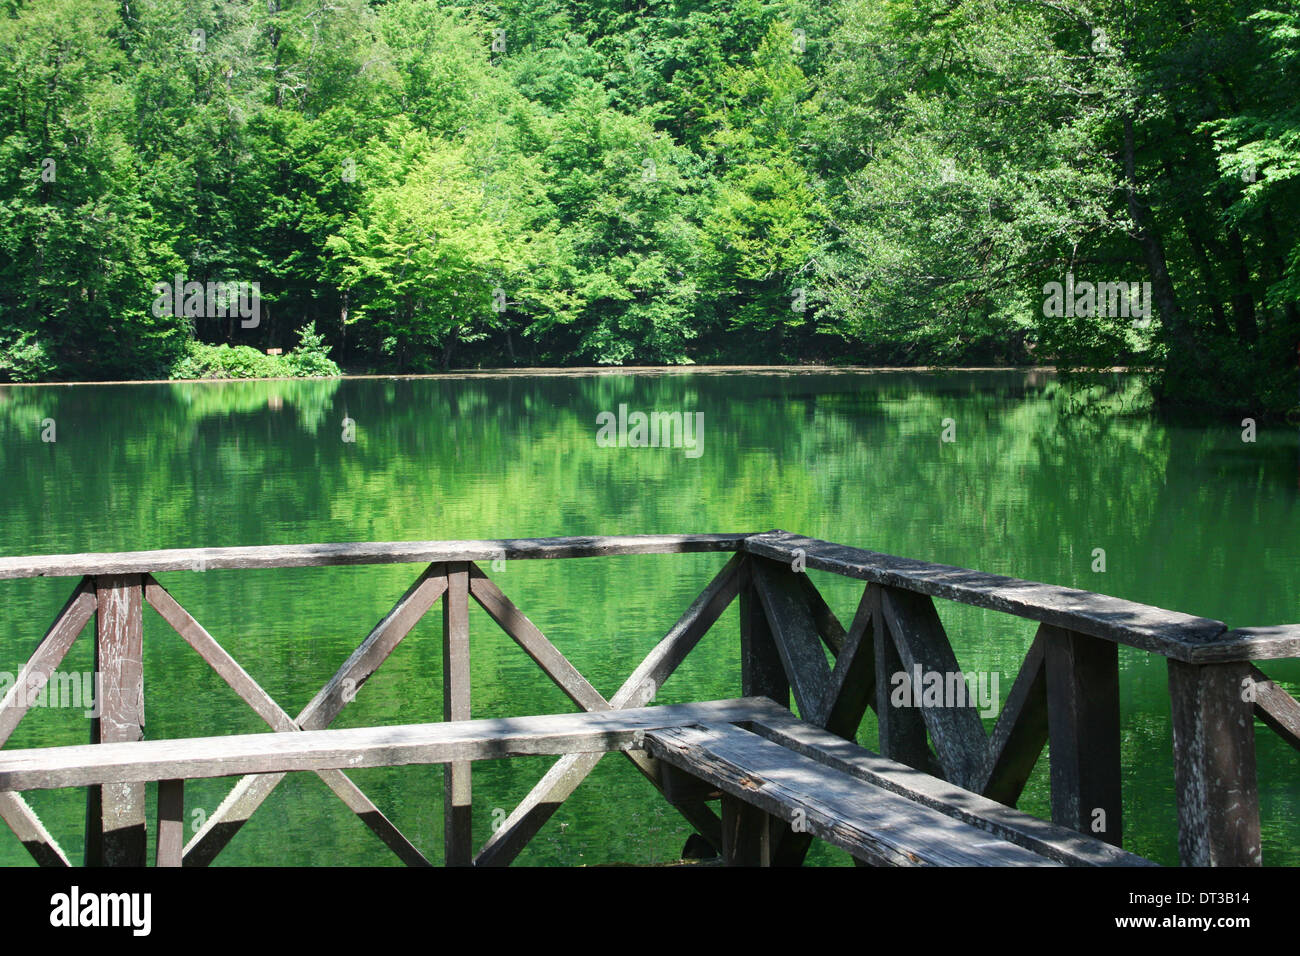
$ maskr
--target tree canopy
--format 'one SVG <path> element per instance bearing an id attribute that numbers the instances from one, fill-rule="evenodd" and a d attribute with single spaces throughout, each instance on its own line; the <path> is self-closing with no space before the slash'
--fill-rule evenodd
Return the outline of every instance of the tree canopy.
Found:
<path id="1" fill-rule="evenodd" d="M 1153 368 L 1155 393 L 1164 405 L 1281 415 L 1296 407 L 1300 329 L 1300 9 L 1279 0 L 875 0 L 492 0 L 2 0 L 0 17 L 0 381 L 159 377 L 194 368 L 197 347 L 293 348 L 306 334 L 346 369 L 402 372 L 473 366 L 815 361 L 906 364 L 1055 364 L 1080 371 L 1122 364 Z M 227 315 L 154 315 L 152 287 L 178 275 L 186 281 L 257 283 L 261 309 L 252 328 Z M 1047 307 L 1051 284 L 1088 292 L 1064 308 Z M 1150 313 L 1130 314 L 1145 291 Z"/>

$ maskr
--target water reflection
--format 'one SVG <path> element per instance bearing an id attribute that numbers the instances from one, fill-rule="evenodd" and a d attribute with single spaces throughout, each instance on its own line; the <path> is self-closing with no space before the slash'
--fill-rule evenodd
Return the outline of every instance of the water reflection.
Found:
<path id="1" fill-rule="evenodd" d="M 1239 429 L 1162 424 L 1141 413 L 1141 382 L 1120 376 L 1107 391 L 1082 397 L 1045 372 L 908 373 L 565 375 L 0 388 L 0 552 L 18 554 L 312 542 L 786 529 L 878 550 L 1109 593 L 1241 625 L 1300 621 L 1300 516 L 1294 430 L 1261 426 L 1256 443 L 1242 443 Z M 172 574 L 164 583 L 287 710 L 302 707 L 419 572 L 417 567 Z M 716 555 L 509 563 L 493 577 L 605 694 L 611 693 L 722 563 Z M 687 833 L 625 762 L 608 757 L 523 859 L 535 863 L 585 862 L 662 860 L 678 853 Z M 1168 707 L 1163 661 L 1122 652 L 1126 818 L 1131 850 L 1176 861 Z M 386 850 L 313 778 L 283 784 L 220 860 L 224 862 L 387 862 Z M 263 730 L 257 719 L 160 621 L 146 623 L 146 705 L 150 737 Z M 434 610 L 339 719 L 342 726 L 441 718 L 440 615 Z M 568 710 L 569 704 L 477 610 L 472 621 L 475 714 L 489 716 Z M 996 671 L 1009 688 L 1034 629 L 1013 618 L 941 605 L 964 667 Z M 413 768 L 360 774 L 358 780 L 431 857 L 439 855 L 438 769 Z M 74 581 L 0 581 L 0 669 L 15 671 L 48 625 Z M 622 406 L 648 411 L 700 410 L 707 438 L 697 459 L 673 448 L 599 447 L 598 416 Z M 1294 828 L 1300 793 L 1292 757 L 1260 735 L 1267 859 L 1300 864 Z M 661 702 L 734 695 L 737 691 L 734 608 L 665 689 Z M 496 807 L 510 807 L 545 770 L 545 762 L 519 761 L 475 769 L 476 839 L 483 842 Z M 26 719 L 8 746 L 85 742 L 84 720 L 53 711 Z M 73 792 L 33 795 L 69 853 L 77 853 L 84 805 Z M 851 581 L 817 578 L 842 620 L 850 620 L 858 595 Z M 229 787 L 210 780 L 187 790 L 195 806 L 213 810 Z M 1041 766 L 1020 806 L 1046 813 L 1046 777 Z M 23 862 L 25 853 L 7 833 L 0 836 L 0 862 Z M 1282 661 L 1267 670 L 1295 691 L 1300 669 Z M 57 422 L 57 441 L 42 442 L 40 421 Z M 1098 548 L 1106 551 L 1105 573 L 1091 570 Z M 944 419 L 952 420 L 954 442 L 941 441 Z M 656 818 L 653 834 L 635 824 Z"/>

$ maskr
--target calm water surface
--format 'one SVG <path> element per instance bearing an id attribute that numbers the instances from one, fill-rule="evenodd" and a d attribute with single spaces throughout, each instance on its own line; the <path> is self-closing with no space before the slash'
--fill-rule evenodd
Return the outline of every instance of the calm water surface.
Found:
<path id="1" fill-rule="evenodd" d="M 622 375 L 0 388 L 0 553 L 8 555 L 291 543 L 784 529 L 897 554 L 1109 593 L 1242 626 L 1300 621 L 1300 511 L 1295 430 L 1263 428 L 1252 445 L 1237 428 L 1167 426 L 1144 417 L 1071 413 L 1048 374 L 964 373 Z M 159 578 L 283 707 L 299 711 L 421 570 L 416 566 L 168 573 Z M 608 697 L 726 559 L 718 554 L 509 563 L 493 575 L 507 593 Z M 624 758 L 609 755 L 519 858 L 528 865 L 650 862 L 677 857 L 689 830 Z M 1169 711 L 1164 660 L 1120 648 L 1126 847 L 1167 864 L 1177 860 Z M 313 774 L 287 777 L 218 860 L 222 864 L 384 864 L 397 861 Z M 261 731 L 267 728 L 151 610 L 145 609 L 146 723 L 151 738 Z M 345 710 L 335 727 L 414 722 L 441 718 L 441 615 L 435 607 Z M 526 656 L 471 604 L 474 714 L 493 718 L 573 709 Z M 441 769 L 417 768 L 359 770 L 355 780 L 430 858 L 441 860 Z M 1268 732 L 1258 733 L 1265 863 L 1300 865 L 1300 758 Z M 997 673 L 1004 698 L 1034 633 L 1032 622 L 939 602 L 963 669 Z M 58 579 L 0 582 L 0 671 L 17 672 L 76 582 Z M 624 403 L 630 410 L 704 412 L 698 458 L 681 448 L 598 448 L 595 417 Z M 665 703 L 738 694 L 737 611 L 734 605 L 658 696 Z M 545 771 L 549 757 L 476 764 L 473 801 L 477 844 Z M 89 724 L 79 710 L 32 709 L 7 744 L 9 748 L 86 742 Z M 84 791 L 31 793 L 30 801 L 74 861 L 83 853 Z M 233 779 L 187 785 L 186 806 L 194 825 L 217 806 Z M 813 574 L 842 621 L 851 620 L 859 585 Z M 1020 806 L 1047 816 L 1046 760 L 1042 761 Z M 8 828 L 0 828 L 0 864 L 31 862 Z M 89 628 L 65 661 L 65 671 L 91 667 Z M 1266 669 L 1296 693 L 1300 666 L 1283 661 Z M 818 846 L 811 862 L 842 865 L 846 855 Z M 869 714 L 860 740 L 873 747 L 876 729 Z M 44 419 L 54 419 L 56 442 L 41 441 Z M 355 420 L 355 442 L 343 441 L 343 418 Z M 952 419 L 955 442 L 942 442 L 944 419 Z M 1098 548 L 1105 551 L 1105 572 L 1093 571 Z"/>

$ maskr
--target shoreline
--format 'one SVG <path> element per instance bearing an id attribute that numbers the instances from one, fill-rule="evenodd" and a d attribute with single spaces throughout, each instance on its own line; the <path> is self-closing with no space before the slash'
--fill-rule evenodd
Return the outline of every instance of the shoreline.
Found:
<path id="1" fill-rule="evenodd" d="M 606 366 L 509 368 L 453 371 L 438 373 L 398 374 L 347 374 L 339 376 L 317 377 L 100 380 L 71 382 L 0 383 L 0 388 L 47 388 L 89 386 L 162 384 L 222 384 L 264 382 L 304 382 L 338 380 L 412 380 L 535 377 L 586 377 L 624 375 L 647 376 L 700 374 L 720 375 L 735 374 L 785 376 L 840 374 L 891 374 L 921 372 L 1007 372 L 1057 374 L 1056 366 L 842 366 L 812 365 L 788 366 L 754 365 L 684 365 L 680 366 Z M 1094 373 L 1112 373 L 1129 374 L 1142 371 L 1129 367 L 1111 367 L 1089 370 Z"/>

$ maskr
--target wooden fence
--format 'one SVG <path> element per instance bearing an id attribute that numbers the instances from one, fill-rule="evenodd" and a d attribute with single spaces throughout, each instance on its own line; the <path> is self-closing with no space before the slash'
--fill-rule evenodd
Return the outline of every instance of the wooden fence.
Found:
<path id="1" fill-rule="evenodd" d="M 643 708 L 733 601 L 739 599 L 742 695 L 796 704 L 801 719 L 852 740 L 868 707 L 876 711 L 881 754 L 1013 807 L 1049 740 L 1052 820 L 1122 846 L 1118 644 L 1162 654 L 1168 662 L 1181 861 L 1186 865 L 1258 865 L 1261 861 L 1254 716 L 1300 750 L 1300 704 L 1254 666 L 1253 661 L 1300 656 L 1300 626 L 1229 630 L 1225 624 L 1087 592 L 912 560 L 775 531 L 762 533 L 281 546 L 2 558 L 0 578 L 59 576 L 81 579 L 0 705 L 1 746 L 88 621 L 95 616 L 95 665 L 102 693 L 92 743 L 133 742 L 144 738 L 143 616 L 145 604 L 154 609 L 275 732 L 313 734 L 326 729 L 426 612 L 443 602 L 444 721 L 471 719 L 469 600 L 476 601 L 583 713 L 629 711 L 621 734 L 644 725 Z M 281 708 L 153 576 L 160 571 L 424 563 L 423 572 L 297 716 Z M 480 568 L 476 562 L 720 551 L 731 557 L 613 696 L 604 698 Z M 161 746 L 158 766 L 214 777 L 221 766 L 252 768 L 187 844 L 183 844 L 184 776 L 158 779 L 158 861 L 204 866 L 215 858 L 291 769 L 313 770 L 404 863 L 430 863 L 339 767 L 324 761 L 257 771 L 259 754 L 243 750 L 188 763 Z M 86 865 L 142 865 L 146 862 L 145 784 L 140 774 L 121 779 L 89 770 L 91 748 L 62 748 L 61 763 L 0 774 L 0 815 L 42 865 L 69 865 L 69 859 L 20 794 L 23 789 L 90 784 L 87 788 Z M 890 706 L 891 674 L 915 671 L 959 674 L 958 660 L 935 610 L 936 597 L 1041 622 L 991 733 L 986 733 L 973 701 L 908 709 Z M 619 750 L 661 792 L 674 783 L 659 762 L 640 749 L 533 750 L 561 756 L 477 852 L 471 841 L 471 763 L 481 752 L 423 740 L 409 742 L 409 753 L 463 753 L 444 773 L 444 862 L 449 865 L 507 865 L 610 750 Z M 853 621 L 843 627 L 810 580 L 804 568 L 847 576 L 865 584 Z M 674 793 L 670 802 L 714 847 L 722 844 L 721 822 L 705 800 Z M 787 833 L 778 863 L 801 863 L 811 838 Z M 392 747 L 371 747 L 366 766 L 411 762 Z M 560 748 L 564 733 L 547 730 L 547 747 Z"/>

